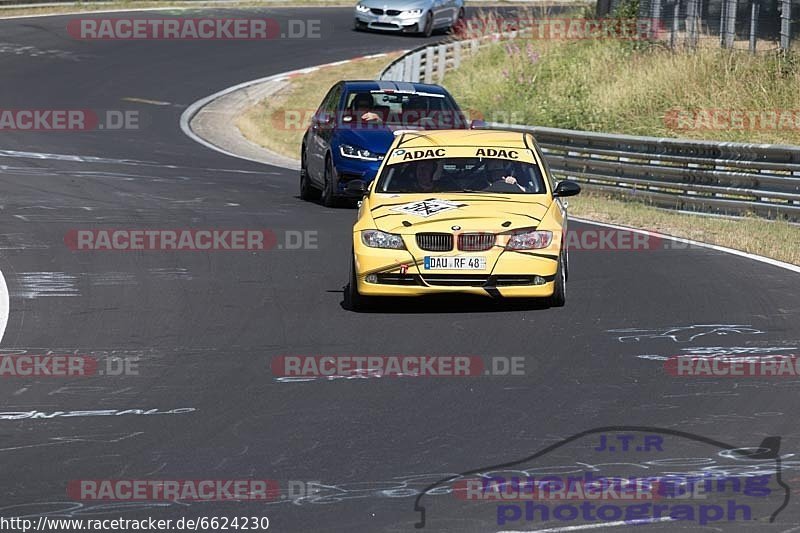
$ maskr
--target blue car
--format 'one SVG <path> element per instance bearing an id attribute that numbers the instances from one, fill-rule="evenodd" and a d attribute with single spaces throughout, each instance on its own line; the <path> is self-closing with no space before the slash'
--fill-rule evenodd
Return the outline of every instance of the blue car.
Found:
<path id="1" fill-rule="evenodd" d="M 333 206 L 342 198 L 360 199 L 363 191 L 375 175 L 397 131 L 436 129 L 467 129 L 470 125 L 452 97 L 441 85 L 383 81 L 340 81 L 331 88 L 314 114 L 302 141 L 300 181 L 300 197 L 306 201 L 320 196 L 324 206 Z"/>

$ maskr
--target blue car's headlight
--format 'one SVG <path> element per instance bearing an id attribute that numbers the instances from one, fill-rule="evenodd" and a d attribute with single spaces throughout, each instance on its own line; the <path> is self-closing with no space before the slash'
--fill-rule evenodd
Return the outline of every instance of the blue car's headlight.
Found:
<path id="1" fill-rule="evenodd" d="M 378 161 L 382 159 L 382 155 L 374 153 L 369 150 L 351 145 L 345 144 L 341 144 L 339 148 L 342 156 L 345 157 L 370 161 Z"/>
<path id="2" fill-rule="evenodd" d="M 405 246 L 401 236 L 384 232 L 377 230 L 365 230 L 361 232 L 362 241 L 367 247 L 394 249 L 405 249 Z"/>
<path id="3" fill-rule="evenodd" d="M 411 10 L 407 10 L 402 12 L 400 16 L 403 17 L 415 17 L 421 15 L 423 11 L 422 9 L 413 9 Z"/>
<path id="4" fill-rule="evenodd" d="M 370 8 L 362 4 L 358 4 L 355 9 L 359 12 L 365 13 L 370 11 Z"/>

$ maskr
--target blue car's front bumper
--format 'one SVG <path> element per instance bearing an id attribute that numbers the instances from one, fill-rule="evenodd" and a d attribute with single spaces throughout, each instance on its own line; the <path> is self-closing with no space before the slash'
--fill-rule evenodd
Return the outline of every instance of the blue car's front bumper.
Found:
<path id="1" fill-rule="evenodd" d="M 336 170 L 337 180 L 336 194 L 342 196 L 348 196 L 352 197 L 357 196 L 352 193 L 348 193 L 345 189 L 348 182 L 355 180 L 362 180 L 368 185 L 376 176 L 382 161 L 370 161 L 345 157 L 340 155 L 333 157 L 333 163 Z"/>

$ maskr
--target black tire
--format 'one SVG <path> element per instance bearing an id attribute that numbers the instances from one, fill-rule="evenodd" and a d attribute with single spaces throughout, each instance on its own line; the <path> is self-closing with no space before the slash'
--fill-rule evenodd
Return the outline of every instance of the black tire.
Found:
<path id="1" fill-rule="evenodd" d="M 431 12 L 428 12 L 426 19 L 425 25 L 420 33 L 424 37 L 430 37 L 433 33 L 433 16 Z"/>
<path id="2" fill-rule="evenodd" d="M 305 151 L 305 146 L 303 146 L 301 153 L 300 183 L 300 199 L 307 201 L 314 199 L 317 192 L 310 182 L 309 176 L 308 175 Z"/>
<path id="3" fill-rule="evenodd" d="M 365 25 L 357 20 L 359 19 L 354 19 L 354 28 L 353 26 L 354 31 L 363 31 L 366 29 L 366 25 Z"/>
<path id="4" fill-rule="evenodd" d="M 465 12 L 464 8 L 460 8 L 457 16 L 455 20 L 449 29 L 450 32 L 456 35 L 462 34 L 465 30 Z"/>
<path id="5" fill-rule="evenodd" d="M 344 304 L 347 309 L 353 311 L 367 310 L 372 302 L 372 298 L 362 295 L 358 290 L 355 268 L 355 261 L 353 257 L 351 260 L 350 279 L 348 284 L 345 288 L 344 295 Z"/>
<path id="6" fill-rule="evenodd" d="M 326 157 L 324 176 L 324 185 L 321 196 L 322 204 L 326 207 L 334 207 L 336 204 L 336 199 L 334 195 L 335 184 L 334 181 L 332 163 L 330 156 Z"/>
<path id="7" fill-rule="evenodd" d="M 555 287 L 553 295 L 548 298 L 548 305 L 551 307 L 562 307 L 565 305 L 566 291 L 566 276 L 565 253 L 562 252 L 559 259 L 559 263 L 556 274 L 555 283 Z"/>

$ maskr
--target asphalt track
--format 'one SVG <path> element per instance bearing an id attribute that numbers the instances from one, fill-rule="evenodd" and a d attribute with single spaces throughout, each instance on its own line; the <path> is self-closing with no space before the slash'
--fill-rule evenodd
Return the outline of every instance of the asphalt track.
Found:
<path id="1" fill-rule="evenodd" d="M 372 313 L 352 313 L 342 307 L 342 286 L 346 284 L 352 209 L 331 209 L 298 200 L 296 173 L 223 156 L 192 141 L 179 128 L 180 113 L 195 100 L 236 83 L 292 69 L 418 45 L 422 40 L 400 36 L 353 33 L 348 9 L 262 9 L 248 15 L 291 19 L 325 18 L 324 38 L 251 42 L 79 42 L 66 33 L 67 16 L 0 21 L 0 108 L 136 109 L 146 118 L 141 131 L 49 132 L 3 132 L 0 136 L 0 266 L 10 291 L 10 315 L 2 346 L 5 352 L 138 355 L 139 376 L 78 378 L 0 378 L 2 412 L 155 409 L 160 413 L 0 420 L 0 516 L 115 517 L 269 516 L 274 531 L 412 531 L 419 518 L 413 503 L 420 490 L 446 476 L 522 459 L 569 436 L 603 426 L 648 426 L 686 432 L 736 446 L 755 446 L 768 436 L 780 436 L 783 481 L 798 477 L 797 379 L 680 379 L 666 375 L 658 358 L 700 349 L 725 353 L 738 346 L 759 354 L 800 352 L 800 285 L 797 273 L 708 249 L 572 253 L 567 307 L 550 309 L 477 300 L 417 300 L 389 304 Z M 270 358 L 290 354 L 414 354 L 525 357 L 524 377 L 335 379 L 298 383 L 279 382 L 270 372 Z M 64 235 L 73 228 L 209 228 L 214 227 L 318 232 L 318 249 L 259 252 L 73 252 L 64 244 Z M 264 502 L 73 502 L 65 492 L 70 479 L 233 479 L 320 480 L 324 497 Z M 673 437 L 661 455 L 596 457 L 586 444 L 530 461 L 527 466 L 593 464 L 619 462 L 643 475 L 674 464 L 716 465 L 726 455 L 711 445 Z M 458 506 L 450 495 L 425 496 L 429 531 L 490 531 L 573 526 L 581 522 L 517 522 L 498 526 L 492 505 Z M 788 531 L 800 521 L 795 499 L 769 524 L 766 520 L 716 523 L 716 529 Z M 644 530 L 701 529 L 695 521 L 643 525 Z M 649 330 L 641 338 L 620 340 L 627 328 Z M 134 103 L 126 97 L 163 102 L 169 105 Z M 231 10 L 215 10 L 216 16 L 234 16 Z"/>

